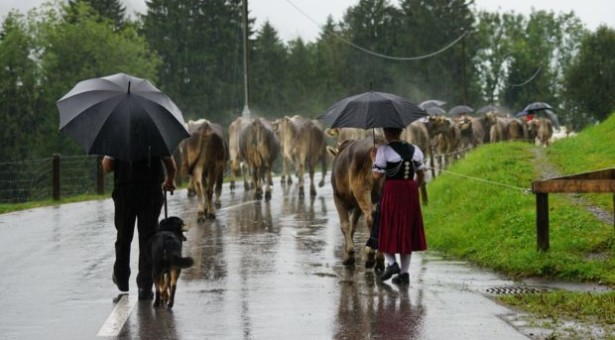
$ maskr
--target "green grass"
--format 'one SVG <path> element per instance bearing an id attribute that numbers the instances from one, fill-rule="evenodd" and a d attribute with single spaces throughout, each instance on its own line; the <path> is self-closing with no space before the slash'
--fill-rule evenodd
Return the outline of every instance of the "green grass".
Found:
<path id="1" fill-rule="evenodd" d="M 537 158 L 536 146 L 524 143 L 504 143 L 485 145 L 473 151 L 463 160 L 456 163 L 428 185 L 429 205 L 423 208 L 428 246 L 449 256 L 466 260 L 495 270 L 512 278 L 541 277 L 572 281 L 600 282 L 615 288 L 615 227 L 599 220 L 584 207 L 564 194 L 549 194 L 550 240 L 551 248 L 545 252 L 537 251 L 536 236 L 536 210 L 535 195 L 529 192 L 532 181 L 543 178 L 538 165 L 548 161 L 563 175 L 592 171 L 615 167 L 615 115 L 608 120 L 573 137 L 555 142 L 546 152 L 547 160 Z M 566 292 L 548 292 L 548 293 L 502 297 L 501 301 L 544 316 L 556 315 L 562 317 L 608 324 L 614 324 L 615 293 L 597 294 Z M 613 213 L 613 194 L 592 194 L 587 196 L 591 203 Z"/>
<path id="2" fill-rule="evenodd" d="M 30 209 L 47 206 L 52 206 L 67 203 L 79 202 L 84 201 L 100 199 L 105 199 L 110 197 L 110 195 L 97 195 L 89 194 L 87 195 L 81 195 L 62 198 L 58 201 L 52 200 L 53 199 L 46 200 L 36 201 L 21 203 L 14 203 L 10 204 L 8 203 L 0 204 L 0 214 Z"/>

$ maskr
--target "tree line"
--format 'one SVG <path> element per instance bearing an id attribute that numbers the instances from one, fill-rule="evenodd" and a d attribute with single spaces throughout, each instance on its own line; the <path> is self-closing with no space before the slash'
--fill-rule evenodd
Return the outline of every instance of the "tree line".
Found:
<path id="1" fill-rule="evenodd" d="M 590 32 L 575 14 L 536 10 L 527 15 L 511 12 L 477 11 L 472 0 L 361 0 L 354 6 L 349 7 L 340 21 L 327 18 L 316 41 L 293 40 L 284 42 L 269 21 L 256 28 L 254 18 L 248 15 L 250 93 L 249 104 L 253 114 L 270 118 L 298 114 L 315 118 L 338 99 L 372 89 L 396 93 L 418 102 L 428 99 L 442 99 L 451 106 L 463 104 L 476 108 L 489 104 L 501 105 L 514 114 L 531 102 L 542 101 L 554 106 L 562 122 L 576 129 L 605 119 L 615 108 L 615 30 L 604 25 Z M 146 13 L 129 16 L 120 0 L 56 0 L 24 13 L 13 10 L 3 17 L 0 33 L 0 117 L 3 127 L 0 131 L 0 157 L 8 161 L 48 156 L 54 153 L 83 154 L 76 144 L 58 132 L 58 113 L 55 103 L 80 80 L 123 72 L 148 79 L 170 96 L 182 110 L 186 119 L 205 118 L 226 125 L 241 113 L 244 103 L 243 76 L 242 0 L 148 0 Z"/>

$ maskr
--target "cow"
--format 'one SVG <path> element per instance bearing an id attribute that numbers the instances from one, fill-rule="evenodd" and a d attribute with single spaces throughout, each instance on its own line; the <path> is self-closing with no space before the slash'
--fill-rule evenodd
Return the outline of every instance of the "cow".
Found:
<path id="1" fill-rule="evenodd" d="M 228 145 L 224 137 L 223 128 L 218 124 L 212 123 L 208 121 L 204 121 L 200 125 L 186 140 L 186 156 L 183 161 L 183 167 L 187 168 L 188 172 L 191 176 L 191 181 L 199 201 L 199 207 L 197 213 L 197 220 L 202 221 L 215 218 L 214 206 L 219 209 L 220 203 L 219 199 L 221 194 L 224 173 L 229 156 L 229 152 Z"/>
<path id="2" fill-rule="evenodd" d="M 406 141 L 419 147 L 424 154 L 426 159 L 428 157 L 433 160 L 431 150 L 429 133 L 427 127 L 423 121 L 417 120 L 408 125 L 402 132 L 401 139 Z M 420 190 L 422 203 L 426 204 L 428 203 L 428 199 L 425 180 L 421 186 Z M 432 168 L 432 173 L 435 177 L 435 175 Z"/>
<path id="3" fill-rule="evenodd" d="M 348 140 L 344 142 L 336 149 L 329 147 L 328 150 L 334 157 L 331 173 L 331 184 L 333 189 L 334 201 L 340 221 L 340 226 L 344 239 L 344 253 L 343 264 L 349 266 L 355 264 L 355 254 L 353 238 L 360 218 L 363 214 L 368 229 L 370 232 L 373 224 L 374 203 L 379 200 L 383 180 L 375 182 L 372 173 L 372 161 L 370 155 L 371 150 L 376 147 L 372 138 L 366 138 L 358 140 Z M 384 260 L 382 254 L 377 254 L 373 249 L 366 247 L 367 257 L 365 265 L 368 269 L 374 266 L 380 270 L 384 269 Z"/>
<path id="4" fill-rule="evenodd" d="M 464 155 L 469 149 L 475 148 L 482 144 L 485 132 L 481 123 L 478 118 L 472 117 L 466 115 L 462 115 L 457 118 L 456 119 L 460 132 L 460 149 Z"/>
<path id="5" fill-rule="evenodd" d="M 240 131 L 239 138 L 239 150 L 241 157 L 245 162 L 251 175 L 255 189 L 254 198 L 258 200 L 263 199 L 263 194 L 262 181 L 265 180 L 265 199 L 269 200 L 271 197 L 272 177 L 271 173 L 273 164 L 280 152 L 280 144 L 276 134 L 270 122 L 263 118 L 256 118 L 251 121 Z"/>
<path id="6" fill-rule="evenodd" d="M 486 121 L 488 122 L 489 128 L 489 142 L 494 143 L 506 140 L 507 135 L 506 134 L 506 125 L 502 117 L 498 117 L 495 113 L 491 112 L 487 112 L 485 116 Z"/>
<path id="7" fill-rule="evenodd" d="M 239 150 L 239 136 L 242 129 L 249 123 L 249 119 L 243 117 L 239 117 L 230 124 L 228 129 L 229 135 L 229 139 L 228 143 L 229 147 L 229 154 L 230 190 L 233 191 L 236 187 L 236 177 L 240 175 L 244 178 L 244 190 L 248 191 L 251 187 L 247 177 L 246 170 L 241 158 Z"/>
<path id="8" fill-rule="evenodd" d="M 365 138 L 370 136 L 374 139 L 384 140 L 384 134 L 382 128 L 371 129 L 349 128 L 325 128 L 325 134 L 331 137 L 336 138 L 338 145 L 341 145 L 344 141 L 349 140 L 355 140 Z"/>
<path id="9" fill-rule="evenodd" d="M 551 137 L 553 136 L 553 127 L 551 122 L 549 119 L 541 118 L 535 118 L 529 123 L 536 132 L 536 137 L 540 145 L 545 147 L 549 146 Z"/>
<path id="10" fill-rule="evenodd" d="M 442 169 L 446 166 L 450 165 L 456 156 L 456 153 L 460 144 L 460 133 L 459 128 L 455 122 L 450 118 L 443 116 L 430 116 L 427 124 L 427 128 L 431 139 L 436 151 L 434 157 L 439 164 L 439 168 Z M 444 165 L 442 161 L 442 155 L 444 159 Z"/>
<path id="11" fill-rule="evenodd" d="M 297 128 L 296 138 L 294 144 L 295 161 L 297 170 L 299 196 L 304 198 L 304 173 L 307 168 L 310 179 L 310 196 L 316 196 L 316 191 L 314 183 L 314 176 L 316 164 L 320 162 L 322 175 L 319 187 L 323 187 L 327 171 L 327 157 L 326 140 L 324 132 L 322 128 L 318 122 L 310 119 L 298 116 L 294 116 L 292 120 Z"/>
<path id="12" fill-rule="evenodd" d="M 282 167 L 281 184 L 292 184 L 291 166 L 292 168 L 295 164 L 295 149 L 297 134 L 299 128 L 297 125 L 297 121 L 290 117 L 287 116 L 277 119 L 272 123 L 274 130 L 275 130 L 280 141 L 282 161 Z"/>
<path id="13" fill-rule="evenodd" d="M 526 126 L 520 119 L 507 117 L 508 118 L 501 118 L 505 125 L 505 130 L 506 140 L 512 141 L 527 140 L 528 137 L 527 128 Z"/>
<path id="14" fill-rule="evenodd" d="M 196 195 L 196 193 L 192 179 L 192 176 L 188 173 L 189 167 L 184 165 L 184 161 L 187 160 L 187 147 L 188 137 L 179 143 L 174 154 L 175 159 L 177 164 L 181 165 L 178 172 L 178 178 L 182 178 L 188 177 L 187 192 L 188 196 L 192 197 Z M 206 119 L 201 119 L 197 120 L 189 120 L 185 125 L 189 134 L 195 133 L 201 124 L 207 121 Z"/>

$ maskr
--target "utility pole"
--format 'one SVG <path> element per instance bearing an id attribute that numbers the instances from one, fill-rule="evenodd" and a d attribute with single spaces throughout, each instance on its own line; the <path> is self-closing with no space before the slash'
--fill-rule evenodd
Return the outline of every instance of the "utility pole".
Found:
<path id="1" fill-rule="evenodd" d="M 249 32 L 248 23 L 248 0 L 243 0 L 243 12 L 242 16 L 243 28 L 243 55 L 244 77 L 244 107 L 242 113 L 242 117 L 250 119 L 249 98 L 249 93 L 248 60 L 248 36 Z"/>
<path id="2" fill-rule="evenodd" d="M 465 32 L 463 27 L 462 30 L 462 35 L 463 33 L 461 46 L 462 68 L 463 93 L 463 103 L 464 105 L 468 105 L 467 83 L 466 76 L 466 67 L 465 46 Z"/>

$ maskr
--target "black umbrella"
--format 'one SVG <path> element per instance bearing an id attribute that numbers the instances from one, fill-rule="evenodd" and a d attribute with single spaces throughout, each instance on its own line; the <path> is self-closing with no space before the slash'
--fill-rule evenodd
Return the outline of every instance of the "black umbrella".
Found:
<path id="1" fill-rule="evenodd" d="M 186 129 L 182 113 L 172 100 L 155 87 L 147 80 L 121 73 L 108 76 L 89 79 L 79 82 L 65 95 L 57 103 L 60 114 L 59 129 L 79 143 L 89 154 L 108 155 L 120 160 L 135 161 L 151 157 L 171 155 L 180 141 L 190 136 Z"/>
<path id="2" fill-rule="evenodd" d="M 478 113 L 486 113 L 491 112 L 498 113 L 502 113 L 502 109 L 495 105 L 486 105 L 475 111 Z"/>
<path id="3" fill-rule="evenodd" d="M 468 106 L 464 105 L 457 105 L 459 106 L 454 106 L 454 107 L 450 109 L 448 113 L 451 115 L 460 115 L 472 113 L 474 110 L 474 109 Z"/>
<path id="4" fill-rule="evenodd" d="M 372 91 L 371 91 L 345 98 L 329 107 L 320 118 L 328 125 L 332 128 L 341 127 L 349 127 L 366 129 L 391 127 L 404 128 L 412 122 L 416 120 L 427 116 L 426 112 L 408 99 L 403 97 L 388 93 Z"/>
<path id="5" fill-rule="evenodd" d="M 524 111 L 535 111 L 546 110 L 550 110 L 554 109 L 548 104 L 543 102 L 535 102 L 530 104 L 525 107 Z"/>
<path id="6" fill-rule="evenodd" d="M 431 106 L 424 108 L 428 115 L 445 115 L 446 113 L 446 111 L 442 108 L 438 106 Z"/>
<path id="7" fill-rule="evenodd" d="M 432 99 L 428 100 L 421 102 L 418 106 L 424 109 L 426 109 L 430 107 L 439 107 L 446 104 L 446 102 L 441 100 L 435 99 Z"/>

